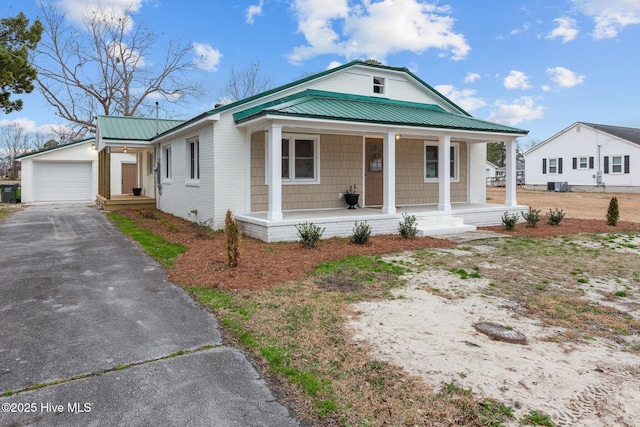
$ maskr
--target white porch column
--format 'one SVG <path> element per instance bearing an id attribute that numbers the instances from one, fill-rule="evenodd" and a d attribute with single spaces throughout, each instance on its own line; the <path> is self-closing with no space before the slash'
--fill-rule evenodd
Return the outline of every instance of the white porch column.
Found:
<path id="1" fill-rule="evenodd" d="M 383 174 L 383 202 L 382 213 L 387 214 L 392 214 L 396 213 L 396 208 L 395 204 L 396 196 L 395 190 L 396 174 L 396 158 L 395 154 L 396 144 L 396 134 L 392 132 L 389 132 L 383 135 L 383 157 L 384 161 Z"/>
<path id="2" fill-rule="evenodd" d="M 282 125 L 271 124 L 268 134 L 268 142 L 269 178 L 268 210 L 267 217 L 268 220 L 283 220 L 282 207 Z"/>
<path id="3" fill-rule="evenodd" d="M 449 135 L 439 136 L 438 147 L 438 159 L 439 197 L 438 210 L 447 211 L 451 211 L 450 192 L 451 187 L 450 168 L 450 162 L 451 138 Z"/>
<path id="4" fill-rule="evenodd" d="M 506 173 L 505 192 L 506 190 L 505 201 L 505 206 L 517 206 L 516 195 L 516 189 L 517 185 L 516 176 L 516 140 L 512 140 L 505 142 L 506 148 L 506 157 L 505 159 Z"/>

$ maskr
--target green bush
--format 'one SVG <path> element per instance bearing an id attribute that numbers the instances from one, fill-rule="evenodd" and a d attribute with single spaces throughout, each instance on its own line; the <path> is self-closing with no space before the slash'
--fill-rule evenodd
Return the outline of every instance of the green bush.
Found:
<path id="1" fill-rule="evenodd" d="M 231 267 L 237 267 L 240 257 L 240 250 L 241 234 L 239 225 L 232 215 L 232 211 L 227 210 L 225 221 L 224 234 L 225 232 L 225 246 L 227 258 L 227 264 Z"/>
<path id="2" fill-rule="evenodd" d="M 356 221 L 354 226 L 353 231 L 351 238 L 351 242 L 357 244 L 366 244 L 368 241 L 371 234 L 371 228 L 366 221 L 359 223 Z"/>
<path id="3" fill-rule="evenodd" d="M 555 226 L 559 225 L 559 224 L 565 216 L 566 215 L 564 211 L 557 208 L 556 207 L 554 211 L 550 209 L 546 215 L 548 219 L 548 223 L 551 225 Z"/>
<path id="4" fill-rule="evenodd" d="M 518 215 L 514 213 L 515 214 L 512 214 L 507 211 L 506 210 L 503 214 L 502 219 L 502 224 L 505 228 L 507 230 L 513 230 L 518 221 Z"/>
<path id="5" fill-rule="evenodd" d="M 316 247 L 324 232 L 326 228 L 322 228 L 312 223 L 305 222 L 305 223 L 297 225 L 296 226 L 297 231 L 300 238 L 300 242 L 302 246 L 309 249 Z"/>
<path id="6" fill-rule="evenodd" d="M 399 232 L 402 236 L 404 239 L 413 238 L 417 235 L 417 224 L 415 215 L 410 215 L 406 213 L 402 213 L 403 220 L 399 224 Z"/>
<path id="7" fill-rule="evenodd" d="M 532 209 L 534 208 L 530 207 L 527 213 L 521 212 L 521 214 L 523 218 L 526 222 L 527 223 L 527 227 L 532 227 L 532 228 L 536 227 L 537 223 L 538 223 L 540 218 L 539 219 L 540 210 Z"/>
<path id="8" fill-rule="evenodd" d="M 612 226 L 616 226 L 618 222 L 619 218 L 619 207 L 617 198 L 615 196 L 611 198 L 609 205 L 606 217 L 608 225 Z"/>

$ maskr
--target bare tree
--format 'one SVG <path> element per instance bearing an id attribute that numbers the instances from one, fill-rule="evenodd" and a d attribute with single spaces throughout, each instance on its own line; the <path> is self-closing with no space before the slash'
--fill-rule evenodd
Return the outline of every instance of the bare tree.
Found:
<path id="1" fill-rule="evenodd" d="M 16 157 L 26 153 L 33 148 L 31 139 L 28 134 L 25 133 L 23 128 L 18 123 L 12 123 L 2 128 L 0 135 L 0 149 L 3 151 L 8 164 L 8 171 L 9 179 L 16 179 L 18 175 L 16 165 Z"/>
<path id="2" fill-rule="evenodd" d="M 191 52 L 191 46 L 181 46 L 177 41 L 171 41 L 167 44 L 158 44 L 158 36 L 142 25 L 134 24 L 127 10 L 124 14 L 118 15 L 102 10 L 85 15 L 82 29 L 76 29 L 65 24 L 65 14 L 52 7 L 42 6 L 43 39 L 36 52 L 35 63 L 38 73 L 37 83 L 46 100 L 54 107 L 58 115 L 85 131 L 94 131 L 96 115 L 122 115 L 127 116 L 151 114 L 156 100 L 161 99 L 171 103 L 180 103 L 189 97 L 199 95 L 204 92 L 199 84 L 184 76 L 196 68 L 188 56 Z M 163 61 L 148 61 L 153 48 L 162 46 Z"/>
<path id="3" fill-rule="evenodd" d="M 257 62 L 236 70 L 235 66 L 232 66 L 230 75 L 225 84 L 223 90 L 223 97 L 230 99 L 232 101 L 238 101 L 268 90 L 275 86 L 272 79 L 264 75 L 259 62 Z"/>

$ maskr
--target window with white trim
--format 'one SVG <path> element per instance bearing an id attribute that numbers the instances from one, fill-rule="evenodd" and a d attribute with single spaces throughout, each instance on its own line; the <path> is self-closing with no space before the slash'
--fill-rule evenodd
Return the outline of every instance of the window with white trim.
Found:
<path id="1" fill-rule="evenodd" d="M 163 178 L 168 180 L 172 178 L 172 173 L 171 146 L 163 146 L 162 157 L 163 174 Z"/>
<path id="2" fill-rule="evenodd" d="M 424 156 L 425 172 L 425 182 L 438 182 L 438 142 L 425 142 L 425 152 Z M 458 181 L 459 177 L 459 143 L 451 143 L 450 150 L 450 179 L 453 181 Z"/>
<path id="3" fill-rule="evenodd" d="M 153 172 L 154 165 L 153 164 L 153 152 L 147 152 L 147 175 L 151 175 Z"/>
<path id="4" fill-rule="evenodd" d="M 611 156 L 611 173 L 622 173 L 622 164 L 623 166 L 622 160 L 622 156 Z"/>
<path id="5" fill-rule="evenodd" d="M 386 84 L 386 79 L 382 77 L 373 76 L 372 81 L 372 93 L 375 95 L 385 95 L 386 93 L 386 89 L 385 82 Z"/>
<path id="6" fill-rule="evenodd" d="M 315 183 L 319 181 L 318 167 L 319 153 L 318 154 L 319 139 L 317 136 L 297 135 L 284 135 L 282 139 L 282 178 L 283 182 L 299 183 Z"/>
<path id="7" fill-rule="evenodd" d="M 551 158 L 549 159 L 548 160 L 548 173 L 550 174 L 554 174 L 558 173 L 557 158 Z"/>
<path id="8" fill-rule="evenodd" d="M 199 138 L 194 138 L 187 141 L 186 145 L 187 151 L 186 155 L 187 161 L 187 181 L 198 181 L 200 178 L 200 159 Z"/>
<path id="9" fill-rule="evenodd" d="M 588 157 L 579 157 L 578 160 L 578 165 L 579 169 L 587 169 L 588 167 Z"/>

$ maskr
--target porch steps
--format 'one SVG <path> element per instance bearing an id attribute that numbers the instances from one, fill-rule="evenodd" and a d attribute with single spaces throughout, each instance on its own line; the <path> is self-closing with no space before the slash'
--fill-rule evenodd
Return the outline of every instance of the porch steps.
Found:
<path id="1" fill-rule="evenodd" d="M 424 216 L 416 215 L 417 228 L 418 232 L 418 236 L 433 236 L 457 234 L 476 230 L 476 226 L 465 224 L 463 218 L 456 217 L 448 215 L 428 216 Z"/>

